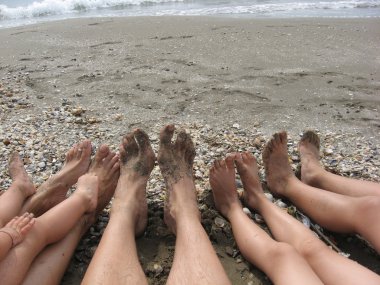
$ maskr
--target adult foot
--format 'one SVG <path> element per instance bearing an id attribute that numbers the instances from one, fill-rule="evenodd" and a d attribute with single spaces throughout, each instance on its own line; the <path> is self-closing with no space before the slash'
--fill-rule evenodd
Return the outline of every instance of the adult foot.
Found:
<path id="1" fill-rule="evenodd" d="M 101 145 L 96 153 L 94 158 L 91 163 L 88 172 L 97 176 L 99 185 L 98 198 L 98 204 L 96 212 L 96 215 L 100 213 L 107 205 L 111 199 L 114 194 L 118 181 L 120 173 L 119 160 L 119 156 L 115 153 L 110 151 L 108 145 Z"/>
<path id="2" fill-rule="evenodd" d="M 9 173 L 12 180 L 12 185 L 23 194 L 25 198 L 26 198 L 32 195 L 36 192 L 35 188 L 30 178 L 25 170 L 22 159 L 21 158 L 17 152 L 15 152 L 11 155 L 9 163 Z"/>
<path id="3" fill-rule="evenodd" d="M 91 143 L 89 140 L 85 140 L 80 143 L 72 147 L 67 153 L 65 163 L 62 169 L 56 174 L 51 177 L 38 188 L 35 194 L 26 201 L 21 212 L 32 212 L 37 217 L 41 215 L 54 206 L 63 201 L 66 197 L 67 192 L 71 186 L 75 184 L 81 176 L 87 172 L 90 163 L 91 153 Z"/>
<path id="4" fill-rule="evenodd" d="M 237 154 L 235 155 L 229 155 L 226 159 L 222 160 L 216 160 L 213 165 L 210 169 L 210 183 L 214 199 L 215 205 L 218 211 L 220 211 L 222 215 L 228 218 L 230 213 L 231 209 L 236 208 L 242 208 L 242 207 L 238 198 L 236 185 L 235 182 L 235 171 L 234 160 L 236 156 L 241 154 Z"/>
<path id="5" fill-rule="evenodd" d="M 298 145 L 301 161 L 301 181 L 305 183 L 313 186 L 317 186 L 317 182 L 320 175 L 325 170 L 321 166 L 319 162 L 320 139 L 316 133 L 312 131 L 306 131 L 303 135 Z"/>
<path id="6" fill-rule="evenodd" d="M 117 214 L 128 215 L 128 220 L 133 221 L 135 231 L 135 235 L 139 235 L 143 233 L 147 224 L 147 212 L 146 187 L 150 173 L 153 169 L 155 161 L 155 156 L 149 141 L 148 135 L 140 129 L 137 129 L 126 135 L 123 139 L 119 149 L 120 153 L 120 177 L 116 188 L 114 201 L 112 206 L 111 215 Z"/>
<path id="7" fill-rule="evenodd" d="M 295 178 L 288 160 L 287 147 L 287 134 L 288 133 L 284 132 L 274 134 L 272 139 L 266 144 L 263 154 L 263 158 L 267 183 L 271 191 L 278 195 L 284 195 L 288 184 L 290 179 Z"/>
<path id="8" fill-rule="evenodd" d="M 256 209 L 258 208 L 258 204 L 261 199 L 266 199 L 261 185 L 260 180 L 258 173 L 258 167 L 257 162 L 254 156 L 249 152 L 245 152 L 235 156 L 235 162 L 237 169 L 239 175 L 240 175 L 243 185 L 244 190 L 243 195 L 243 199 L 245 204 L 251 208 Z"/>
<path id="9" fill-rule="evenodd" d="M 193 165 L 195 154 L 194 146 L 190 136 L 183 130 L 178 133 L 176 141 L 172 142 L 173 135 L 175 129 L 174 125 L 168 125 L 161 130 L 160 137 L 160 146 L 158 156 L 158 163 L 162 174 L 166 183 L 166 197 L 164 211 L 164 218 L 165 222 L 172 232 L 176 234 L 176 226 L 179 218 L 200 219 L 200 214 L 197 205 L 195 187 L 193 179 Z"/>
<path id="10" fill-rule="evenodd" d="M 74 196 L 79 196 L 83 200 L 83 204 L 85 208 L 85 212 L 88 213 L 94 212 L 97 206 L 98 194 L 98 188 L 99 184 L 98 182 L 98 178 L 95 174 L 91 173 L 87 173 L 87 174 L 81 176 L 78 180 L 77 188 L 73 195 Z"/>

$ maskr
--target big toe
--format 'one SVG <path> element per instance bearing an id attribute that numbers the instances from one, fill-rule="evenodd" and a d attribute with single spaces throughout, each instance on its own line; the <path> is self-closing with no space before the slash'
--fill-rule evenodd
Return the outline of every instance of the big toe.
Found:
<path id="1" fill-rule="evenodd" d="M 171 143 L 175 128 L 174 125 L 167 125 L 161 130 L 160 135 L 160 144 L 163 145 L 167 145 Z"/>
<path id="2" fill-rule="evenodd" d="M 136 129 L 134 132 L 134 136 L 141 151 L 144 152 L 145 152 L 145 150 L 149 148 L 150 144 L 149 138 L 147 134 L 142 130 L 140 129 Z"/>
<path id="3" fill-rule="evenodd" d="M 123 138 L 122 145 L 123 150 L 124 148 L 124 158 L 129 157 L 137 156 L 138 152 L 138 146 L 134 137 L 134 133 L 133 132 L 128 134 Z"/>

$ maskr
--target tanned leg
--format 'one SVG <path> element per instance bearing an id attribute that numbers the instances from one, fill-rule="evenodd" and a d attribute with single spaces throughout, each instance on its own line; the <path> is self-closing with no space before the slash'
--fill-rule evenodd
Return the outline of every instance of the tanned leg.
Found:
<path id="1" fill-rule="evenodd" d="M 210 171 L 210 182 L 214 197 L 215 204 L 217 208 L 231 223 L 235 239 L 241 252 L 247 260 L 265 272 L 276 285 L 281 284 L 322 284 L 321 280 L 317 277 L 304 258 L 303 259 L 293 247 L 285 243 L 277 242 L 270 238 L 267 233 L 249 219 L 243 210 L 237 195 L 237 190 L 235 184 L 235 177 L 234 156 L 229 156 L 224 160 L 216 161 Z M 256 175 L 250 180 L 252 188 L 258 188 L 257 191 L 262 191 L 258 176 L 256 171 Z M 254 159 L 252 155 L 249 159 Z"/>
<path id="2" fill-rule="evenodd" d="M 176 142 L 172 142 L 174 127 L 172 124 L 162 129 L 160 136 L 160 148 L 158 158 L 158 162 L 167 187 L 167 197 L 165 203 L 164 219 L 169 228 L 177 235 L 174 260 L 172 268 L 168 278 L 167 284 L 231 284 L 215 252 L 209 239 L 200 222 L 200 214 L 197 205 L 195 187 L 193 179 L 193 164 L 195 153 L 193 143 L 189 135 L 182 131 L 178 134 Z"/>
<path id="3" fill-rule="evenodd" d="M 45 248 L 36 258 L 33 262 L 23 282 L 24 285 L 45 284 L 51 285 L 60 283 L 73 254 L 80 240 L 87 230 L 96 220 L 97 215 L 107 206 L 115 191 L 119 175 L 119 158 L 116 154 L 109 151 L 108 146 L 102 145 L 98 150 L 90 167 L 89 172 L 97 176 L 99 181 L 98 204 L 96 212 L 83 215 L 74 228 L 60 241 Z"/>
<path id="4" fill-rule="evenodd" d="M 29 197 L 24 204 L 21 210 L 21 213 L 26 212 L 31 212 L 37 217 L 64 200 L 69 189 L 72 186 L 77 182 L 79 177 L 87 172 L 91 159 L 91 144 L 89 140 L 86 140 L 72 147 L 67 154 L 64 167 L 57 173 L 51 177 L 38 188 L 35 194 Z"/>
<path id="5" fill-rule="evenodd" d="M 120 177 L 116 189 L 111 211 L 110 220 L 84 278 L 81 284 L 147 284 L 146 278 L 139 262 L 136 247 L 135 236 L 143 233 L 147 223 L 147 213 L 146 190 L 147 182 L 150 174 L 154 166 L 155 157 L 147 135 L 142 130 L 138 129 L 124 137 L 120 149 Z"/>
<path id="6" fill-rule="evenodd" d="M 380 251 L 380 224 L 376 221 L 380 220 L 380 197 L 375 196 L 353 197 L 343 195 L 312 187 L 303 183 L 295 177 L 290 167 L 287 155 L 287 134 L 283 132 L 274 135 L 273 139 L 267 144 L 263 154 L 263 158 L 265 166 L 268 185 L 272 192 L 286 197 L 318 223 L 322 226 L 330 230 L 340 232 L 355 232 L 360 234 L 372 244 L 379 253 Z"/>
<path id="7" fill-rule="evenodd" d="M 9 164 L 9 172 L 12 179 L 12 183 L 8 190 L 4 192 L 4 194 L 0 196 L 0 228 L 6 224 L 13 218 L 18 215 L 21 208 L 26 198 L 34 194 L 35 193 L 35 189 L 29 177 L 24 168 L 23 163 L 20 157 L 17 153 L 12 153 Z"/>
<path id="8" fill-rule="evenodd" d="M 77 190 L 67 199 L 54 207 L 36 219 L 35 224 L 23 242 L 12 249 L 4 260 L 0 264 L 0 284 L 20 284 L 28 270 L 33 260 L 40 251 L 47 245 L 58 241 L 65 237 L 76 224 L 84 213 L 89 213 L 94 211 L 97 205 L 98 183 L 98 178 L 92 174 L 86 174 L 79 179 Z"/>
<path id="9" fill-rule="evenodd" d="M 254 198 L 247 200 L 251 208 L 255 208 L 260 212 L 269 226 L 276 240 L 285 242 L 293 245 L 296 249 L 307 261 L 322 281 L 326 284 L 379 284 L 380 277 L 366 268 L 338 254 L 329 248 L 316 238 L 312 232 L 302 224 L 266 199 L 263 194 L 249 189 L 249 182 L 245 182 L 246 194 Z M 269 187 L 277 193 L 281 192 L 291 199 L 300 208 L 310 215 L 316 211 L 325 212 L 325 215 L 336 221 L 340 219 L 340 215 L 348 214 L 344 206 L 346 202 L 340 199 L 356 199 L 354 198 L 345 196 L 317 189 L 306 185 L 294 177 L 287 159 L 286 146 L 286 133 L 275 134 L 273 139 L 268 143 L 264 151 L 263 158 L 266 171 L 266 176 Z M 297 198 L 293 199 L 293 195 L 304 195 L 308 196 L 301 199 Z M 346 206 L 350 206 L 348 210 L 352 210 L 355 207 L 347 202 Z M 311 211 L 305 211 L 309 207 L 314 207 L 315 209 Z M 341 213 L 337 212 L 336 207 L 340 208 Z M 328 207 L 322 208 L 325 202 Z M 295 194 L 288 195 L 290 192 Z"/>
<path id="10" fill-rule="evenodd" d="M 312 131 L 308 131 L 304 133 L 298 146 L 300 154 L 302 167 L 301 168 L 301 180 L 308 185 L 340 194 L 354 197 L 369 196 L 380 196 L 380 184 L 375 182 L 365 181 L 344 177 L 328 172 L 320 165 L 319 158 L 319 153 L 320 141 L 318 135 Z"/>

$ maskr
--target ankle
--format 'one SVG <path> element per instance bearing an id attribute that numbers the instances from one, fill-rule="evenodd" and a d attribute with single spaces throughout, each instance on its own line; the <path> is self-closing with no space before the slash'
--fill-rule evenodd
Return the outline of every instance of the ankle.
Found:
<path id="1" fill-rule="evenodd" d="M 221 210 L 222 214 L 229 220 L 230 220 L 232 216 L 239 212 L 242 212 L 243 208 L 240 202 L 238 201 L 235 202 L 230 204 L 223 210 Z"/>

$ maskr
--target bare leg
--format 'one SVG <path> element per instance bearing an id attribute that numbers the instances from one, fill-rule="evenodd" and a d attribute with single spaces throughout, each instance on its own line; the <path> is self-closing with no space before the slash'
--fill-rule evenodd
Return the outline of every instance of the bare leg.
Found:
<path id="1" fill-rule="evenodd" d="M 148 284 L 138 259 L 135 239 L 135 235 L 141 234 L 145 229 L 147 222 L 147 214 L 146 187 L 149 176 L 154 166 L 155 157 L 152 149 L 150 145 L 148 136 L 142 131 L 138 129 L 124 137 L 120 150 L 120 177 L 116 189 L 111 211 L 110 220 L 84 278 L 82 284 Z"/>
<path id="2" fill-rule="evenodd" d="M 20 284 L 28 270 L 32 261 L 39 252 L 47 245 L 58 241 L 68 234 L 85 212 L 91 212 L 95 210 L 97 204 L 98 178 L 92 174 L 88 174 L 81 177 L 78 181 L 78 186 L 74 194 L 64 201 L 48 211 L 40 217 L 36 219 L 35 224 L 24 241 L 20 244 L 12 249 L 4 260 L 0 264 L 0 273 L 2 284 Z"/>
<path id="3" fill-rule="evenodd" d="M 380 251 L 380 223 L 376 222 L 380 220 L 380 197 L 374 196 L 356 197 L 352 197 L 334 193 L 309 186 L 303 183 L 295 177 L 290 167 L 287 156 L 287 138 L 286 133 L 274 134 L 274 138 L 267 144 L 263 154 L 263 158 L 265 166 L 268 185 L 272 192 L 285 196 L 322 226 L 330 230 L 340 232 L 357 232 L 370 242 L 379 253 Z"/>
<path id="4" fill-rule="evenodd" d="M 60 241 L 45 248 L 34 260 L 23 282 L 24 285 L 45 284 L 51 285 L 60 283 L 73 254 L 80 240 L 87 230 L 95 221 L 97 216 L 107 205 L 114 194 L 119 175 L 119 167 L 118 156 L 108 150 L 108 146 L 102 145 L 97 152 L 88 172 L 97 176 L 99 181 L 98 204 L 96 211 L 94 213 L 86 214 L 81 218 L 73 229 Z"/>
<path id="5" fill-rule="evenodd" d="M 86 140 L 72 147 L 67 154 L 64 167 L 56 174 L 51 177 L 38 188 L 36 193 L 27 199 L 22 208 L 21 213 L 26 212 L 31 212 L 37 217 L 64 200 L 66 196 L 68 189 L 76 183 L 79 177 L 87 172 L 90 163 L 91 153 L 91 144 L 89 140 Z"/>
<path id="6" fill-rule="evenodd" d="M 317 277 L 304 258 L 303 259 L 293 247 L 285 243 L 277 242 L 270 238 L 267 233 L 249 219 L 243 210 L 237 195 L 237 190 L 235 184 L 235 176 L 234 157 L 231 156 L 221 161 L 216 161 L 210 171 L 210 180 L 215 202 L 217 208 L 231 223 L 235 239 L 241 252 L 245 257 L 249 261 L 264 271 L 275 284 L 322 284 L 321 280 Z M 258 188 L 257 191 L 262 191 L 257 172 L 252 183 L 252 187 Z"/>
<path id="7" fill-rule="evenodd" d="M 319 158 L 319 153 L 320 141 L 318 135 L 311 131 L 306 131 L 299 144 L 299 149 L 302 167 L 301 170 L 301 181 L 313 187 L 319 188 L 340 194 L 354 197 L 369 196 L 380 196 L 380 184 L 375 182 L 365 181 L 344 177 L 328 172 L 320 165 Z"/>
<path id="8" fill-rule="evenodd" d="M 299 222 L 266 199 L 261 188 L 257 187 L 258 176 L 257 175 L 257 165 L 253 156 L 249 153 L 245 153 L 239 158 L 237 155 L 236 162 L 239 173 L 242 179 L 244 187 L 244 200 L 250 207 L 258 210 L 263 216 L 270 228 L 276 240 L 285 242 L 295 247 L 298 252 L 305 258 L 324 284 L 357 284 L 361 283 L 370 284 L 377 284 L 380 278 L 374 273 L 354 262 L 341 256 L 330 249 L 314 236 L 312 232 Z"/>
<path id="9" fill-rule="evenodd" d="M 23 163 L 20 157 L 17 153 L 13 153 L 10 159 L 9 166 L 9 172 L 12 179 L 12 183 L 10 187 L 4 194 L 0 196 L 0 228 L 2 227 L 18 214 L 26 198 L 35 193 L 35 189 L 29 177 L 24 168 Z"/>
<path id="10" fill-rule="evenodd" d="M 209 239 L 200 222 L 200 214 L 197 207 L 196 198 L 195 187 L 192 175 L 193 162 L 195 154 L 193 143 L 189 135 L 182 131 L 178 134 L 176 142 L 172 144 L 172 139 L 174 131 L 174 125 L 169 125 L 162 130 L 160 136 L 160 146 L 158 162 L 167 187 L 167 196 L 164 215 L 165 221 L 168 226 L 177 236 L 175 253 L 173 265 L 166 284 L 230 284 L 225 272 L 215 252 Z"/>

